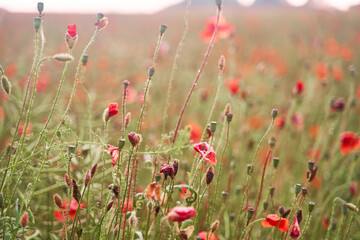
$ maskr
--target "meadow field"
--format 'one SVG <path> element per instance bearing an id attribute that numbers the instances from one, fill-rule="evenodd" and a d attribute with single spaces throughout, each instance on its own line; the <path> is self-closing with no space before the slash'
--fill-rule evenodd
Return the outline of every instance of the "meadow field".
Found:
<path id="1" fill-rule="evenodd" d="M 360 239 L 360 222 L 358 211 L 360 200 L 359 130 L 360 98 L 359 72 L 360 68 L 360 9 L 354 8 L 347 12 L 320 10 L 306 8 L 258 7 L 249 9 L 223 4 L 218 0 L 204 6 L 184 4 L 150 15 L 119 15 L 102 13 L 99 3 L 99 14 L 48 14 L 44 5 L 39 3 L 32 14 L 12 13 L 0 9 L 0 195 L 0 239 L 193 239 L 210 240 L 241 239 Z"/>

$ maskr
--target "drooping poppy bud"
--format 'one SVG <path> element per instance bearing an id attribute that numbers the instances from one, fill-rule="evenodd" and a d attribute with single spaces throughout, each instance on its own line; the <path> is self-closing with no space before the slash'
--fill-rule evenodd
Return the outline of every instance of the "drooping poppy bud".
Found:
<path id="1" fill-rule="evenodd" d="M 174 176 L 174 167 L 170 165 L 166 164 L 163 164 L 161 168 L 160 169 L 160 173 L 163 173 L 165 178 L 165 181 L 169 175 L 173 180 Z"/>
<path id="2" fill-rule="evenodd" d="M 209 185 L 213 180 L 214 174 L 214 170 L 212 166 L 211 166 L 207 172 L 206 175 L 206 183 Z"/>
<path id="3" fill-rule="evenodd" d="M 57 207 L 61 209 L 62 209 L 63 205 L 61 197 L 57 194 L 55 194 L 54 197 L 54 201 Z"/>

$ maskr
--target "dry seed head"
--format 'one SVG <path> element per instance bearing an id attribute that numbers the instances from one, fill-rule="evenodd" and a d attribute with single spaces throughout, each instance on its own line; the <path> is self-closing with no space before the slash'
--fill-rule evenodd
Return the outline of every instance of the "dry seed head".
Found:
<path id="1" fill-rule="evenodd" d="M 54 197 L 54 201 L 57 207 L 61 209 L 62 209 L 62 201 L 61 197 L 57 194 L 55 194 Z"/>

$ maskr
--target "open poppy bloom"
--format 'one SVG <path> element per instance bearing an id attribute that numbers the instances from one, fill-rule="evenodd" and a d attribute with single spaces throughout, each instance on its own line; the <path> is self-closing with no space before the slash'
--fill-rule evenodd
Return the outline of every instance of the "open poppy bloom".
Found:
<path id="1" fill-rule="evenodd" d="M 209 152 L 208 153 L 209 146 L 210 145 L 205 142 L 202 142 L 194 145 L 194 150 L 200 153 L 201 157 L 204 158 L 204 161 L 211 165 L 216 165 L 217 162 L 215 154 L 213 147 L 211 147 Z"/>
<path id="2" fill-rule="evenodd" d="M 292 229 L 290 235 L 291 238 L 296 239 L 300 237 L 301 235 L 299 224 L 297 216 L 295 216 L 294 219 L 294 221 Z"/>
<path id="3" fill-rule="evenodd" d="M 304 92 L 304 82 L 300 80 L 298 80 L 295 85 L 295 91 L 294 89 L 295 94 L 300 95 Z"/>
<path id="4" fill-rule="evenodd" d="M 111 146 L 113 145 L 108 145 L 106 150 L 104 151 L 106 152 L 110 154 L 111 154 L 112 162 L 112 166 L 113 168 L 116 164 L 119 158 L 119 148 L 117 147 Z"/>
<path id="5" fill-rule="evenodd" d="M 199 142 L 201 140 L 202 132 L 202 127 L 198 124 L 194 122 L 188 122 L 186 125 L 186 126 L 191 128 L 190 133 L 190 140 L 192 140 L 194 142 Z"/>
<path id="6" fill-rule="evenodd" d="M 109 117 L 116 115 L 118 113 L 118 109 L 116 108 L 118 108 L 118 104 L 116 103 L 110 103 L 108 108 L 109 110 Z"/>
<path id="7" fill-rule="evenodd" d="M 218 240 L 218 239 L 213 233 L 209 232 L 209 233 L 205 231 L 203 231 L 199 233 L 197 237 L 198 238 L 200 238 L 202 240 Z"/>
<path id="8" fill-rule="evenodd" d="M 328 76 L 328 69 L 327 65 L 323 62 L 318 62 L 316 65 L 316 73 L 318 80 L 322 82 L 326 81 L 326 80 Z"/>
<path id="9" fill-rule="evenodd" d="M 186 220 L 195 216 L 196 214 L 196 212 L 194 208 L 193 207 L 189 207 L 177 206 L 179 207 L 175 207 L 169 211 L 168 216 L 168 221 L 174 222 L 174 221 L 178 222 L 182 222 Z"/>
<path id="10" fill-rule="evenodd" d="M 348 131 L 341 134 L 340 150 L 343 155 L 346 155 L 353 152 L 354 151 L 358 150 L 360 147 L 360 138 L 356 136 L 356 134 L 352 132 Z"/>
<path id="11" fill-rule="evenodd" d="M 220 17 L 216 36 L 215 41 L 219 38 L 224 39 L 228 38 L 234 32 L 234 28 L 232 24 L 226 22 L 225 18 L 224 17 Z M 216 17 L 212 17 L 206 20 L 206 27 L 200 34 L 200 36 L 201 40 L 207 43 L 211 41 L 213 34 L 215 30 L 216 21 Z"/>
<path id="12" fill-rule="evenodd" d="M 68 208 L 68 203 L 67 201 L 63 201 L 62 210 L 63 208 L 64 214 L 65 215 L 63 216 L 61 211 L 54 211 L 54 217 L 59 221 L 64 221 L 64 217 L 65 216 L 66 218 L 66 212 Z M 70 204 L 69 218 L 72 219 L 76 218 L 75 217 L 76 212 L 78 207 L 78 202 L 74 199 L 73 199 Z M 79 210 L 84 209 L 85 207 L 83 203 L 81 203 L 80 206 Z"/>
<path id="13" fill-rule="evenodd" d="M 225 84 L 229 91 L 232 95 L 236 95 L 238 93 L 240 80 L 236 78 L 231 78 L 226 80 Z"/>
<path id="14" fill-rule="evenodd" d="M 287 232 L 289 228 L 289 221 L 285 218 L 280 218 L 278 215 L 274 214 L 270 214 L 266 216 L 266 220 L 263 220 L 261 224 L 263 225 L 261 226 L 265 228 L 268 227 L 276 227 L 282 232 Z M 280 224 L 279 222 L 280 220 Z"/>

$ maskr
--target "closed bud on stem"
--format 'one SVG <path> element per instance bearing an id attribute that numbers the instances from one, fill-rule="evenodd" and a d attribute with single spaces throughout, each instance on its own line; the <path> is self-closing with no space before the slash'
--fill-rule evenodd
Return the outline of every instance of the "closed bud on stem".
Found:
<path id="1" fill-rule="evenodd" d="M 302 188 L 301 184 L 296 184 L 294 190 L 295 188 L 295 194 L 297 195 L 301 192 Z"/>
<path id="2" fill-rule="evenodd" d="M 119 139 L 118 144 L 118 149 L 121 151 L 125 145 L 125 139 Z"/>
<path id="3" fill-rule="evenodd" d="M 276 139 L 273 137 L 271 137 L 268 142 L 268 143 L 270 147 L 270 148 L 274 148 L 276 144 Z"/>
<path id="4" fill-rule="evenodd" d="M 99 19 L 97 23 L 95 23 L 95 24 L 99 30 L 100 30 L 106 27 L 108 23 L 108 18 L 106 17 L 101 17 L 103 18 Z M 99 13 L 98 16 L 99 18 Z M 103 14 L 102 16 L 104 16 Z"/>
<path id="5" fill-rule="evenodd" d="M 248 209 L 247 216 L 247 220 L 251 220 L 254 214 L 255 210 L 253 207 L 249 207 Z"/>
<path id="6" fill-rule="evenodd" d="M 270 196 L 273 197 L 275 192 L 275 187 L 271 187 L 269 191 L 270 192 Z"/>
<path id="7" fill-rule="evenodd" d="M 126 129 L 129 125 L 131 121 L 131 112 L 128 112 L 125 117 L 125 127 Z"/>
<path id="8" fill-rule="evenodd" d="M 263 208 L 265 212 L 267 210 L 269 205 L 269 201 L 268 200 L 264 200 L 263 203 Z"/>
<path id="9" fill-rule="evenodd" d="M 227 115 L 228 114 L 231 112 L 231 107 L 230 103 L 228 103 L 225 108 L 224 112 L 225 118 Z"/>
<path id="10" fill-rule="evenodd" d="M 300 209 L 297 214 L 296 216 L 299 223 L 299 225 L 302 221 L 302 210 Z"/>
<path id="11" fill-rule="evenodd" d="M 218 221 L 220 220 L 216 220 L 216 221 L 212 223 L 214 224 L 212 224 L 210 229 L 212 230 L 209 230 L 213 233 L 216 232 L 216 231 L 219 227 L 220 222 Z"/>
<path id="12" fill-rule="evenodd" d="M 36 31 L 36 32 L 40 29 L 42 20 L 40 17 L 35 17 L 33 22 L 34 28 Z"/>
<path id="13" fill-rule="evenodd" d="M 281 206 L 279 208 L 279 214 L 282 216 L 285 212 L 285 207 Z"/>
<path id="14" fill-rule="evenodd" d="M 91 171 L 91 178 L 93 178 L 97 170 L 98 165 L 99 164 L 95 163 L 92 168 Z"/>
<path id="15" fill-rule="evenodd" d="M 1 78 L 1 81 L 2 87 L 7 94 L 10 94 L 11 92 L 11 84 L 7 77 L 4 74 Z"/>
<path id="16" fill-rule="evenodd" d="M 118 236 L 117 235 L 119 231 L 119 224 L 117 224 L 114 229 L 114 236 Z"/>
<path id="17" fill-rule="evenodd" d="M 280 159 L 278 157 L 274 157 L 273 160 L 273 167 L 276 169 L 278 167 Z"/>
<path id="18" fill-rule="evenodd" d="M 74 60 L 73 56 L 69 55 L 71 54 L 63 53 L 59 53 L 61 54 L 55 54 L 53 57 L 55 60 L 63 62 L 68 62 Z"/>
<path id="19" fill-rule="evenodd" d="M 111 200 L 107 205 L 106 210 L 108 213 L 109 209 L 110 211 L 114 203 L 114 200 Z"/>
<path id="20" fill-rule="evenodd" d="M 107 123 L 109 121 L 110 117 L 109 112 L 109 108 L 105 108 L 104 112 L 103 113 L 103 119 L 104 123 Z"/>
<path id="21" fill-rule="evenodd" d="M 174 171 L 174 178 L 177 174 L 178 170 L 178 161 L 175 160 L 173 163 L 173 166 L 172 164 Z"/>
<path id="22" fill-rule="evenodd" d="M 285 218 L 290 214 L 291 210 L 292 209 L 288 209 L 283 213 L 282 217 Z"/>
<path id="23" fill-rule="evenodd" d="M 314 161 L 308 161 L 308 167 L 309 171 L 313 171 L 314 165 L 315 165 Z"/>
<path id="24" fill-rule="evenodd" d="M 155 72 L 155 68 L 154 67 L 150 67 L 148 70 L 148 75 L 150 79 L 154 74 Z"/>
<path id="25" fill-rule="evenodd" d="M 91 171 L 89 170 L 88 169 L 85 175 L 84 182 L 85 186 L 88 186 L 90 182 L 91 178 Z"/>
<path id="26" fill-rule="evenodd" d="M 73 198 L 79 203 L 81 196 L 78 186 L 75 180 L 75 179 L 72 180 L 73 190 Z"/>
<path id="27" fill-rule="evenodd" d="M 159 31 L 160 29 L 160 35 L 163 35 L 167 29 L 167 25 L 165 24 L 161 24 L 160 27 Z"/>
<path id="28" fill-rule="evenodd" d="M 63 206 L 62 201 L 61 197 L 57 194 L 55 194 L 54 197 L 54 201 L 56 205 L 59 209 L 62 209 L 62 204 Z"/>
<path id="29" fill-rule="evenodd" d="M 211 133 L 215 133 L 217 125 L 217 122 L 213 121 L 211 121 L 210 124 L 210 129 Z"/>
<path id="30" fill-rule="evenodd" d="M 89 58 L 87 54 L 84 54 L 82 58 L 82 62 L 83 66 L 86 66 L 88 61 L 88 57 Z"/>
<path id="31" fill-rule="evenodd" d="M 22 228 L 25 228 L 27 225 L 29 220 L 28 216 L 28 212 L 25 212 L 22 216 L 20 221 Z"/>
<path id="32" fill-rule="evenodd" d="M 272 110 L 271 114 L 272 118 L 276 118 L 278 114 L 278 110 L 276 109 L 272 109 Z"/>
<path id="33" fill-rule="evenodd" d="M 309 202 L 308 207 L 309 214 L 310 213 L 312 213 L 313 209 L 314 211 L 315 203 L 313 202 Z"/>
<path id="34" fill-rule="evenodd" d="M 228 113 L 226 116 L 226 119 L 229 124 L 231 122 L 233 118 L 233 114 L 232 113 Z"/>
<path id="35" fill-rule="evenodd" d="M 130 142 L 133 146 L 137 146 L 141 141 L 141 135 L 134 132 L 132 132 L 128 134 L 128 138 Z"/>
<path id="36" fill-rule="evenodd" d="M 247 174 L 250 175 L 251 175 L 253 171 L 253 167 L 252 164 L 248 164 L 247 167 Z"/>
<path id="37" fill-rule="evenodd" d="M 125 90 L 130 84 L 131 83 L 127 80 L 124 80 L 123 83 Z"/>
<path id="38" fill-rule="evenodd" d="M 70 187 L 71 187 L 70 177 L 66 172 L 64 178 L 67 186 Z"/>
<path id="39" fill-rule="evenodd" d="M 225 58 L 222 54 L 219 60 L 219 69 L 222 70 L 224 69 L 225 65 Z"/>
<path id="40" fill-rule="evenodd" d="M 355 204 L 351 203 L 346 203 L 345 206 L 350 210 L 356 212 L 360 211 L 359 210 Z"/>
<path id="41" fill-rule="evenodd" d="M 206 183 L 209 185 L 213 180 L 214 174 L 214 170 L 212 166 L 211 166 L 207 172 L 206 175 Z"/>
<path id="42" fill-rule="evenodd" d="M 37 9 L 40 15 L 41 16 L 44 9 L 44 3 L 40 2 L 38 2 L 37 5 Z"/>

